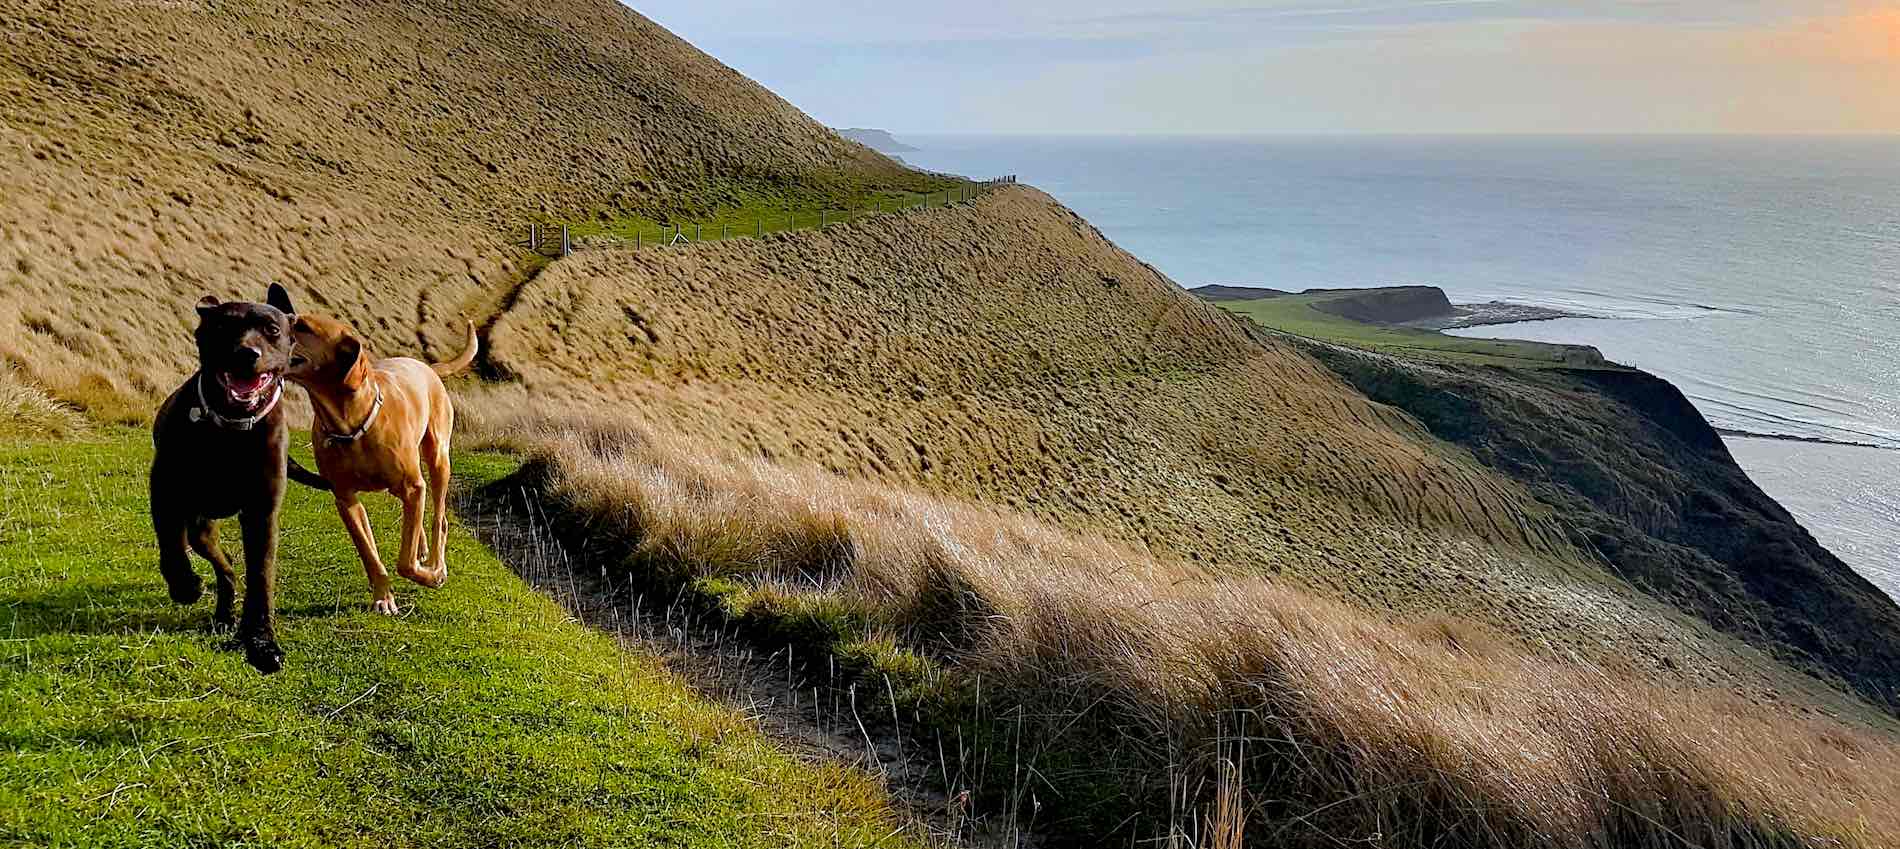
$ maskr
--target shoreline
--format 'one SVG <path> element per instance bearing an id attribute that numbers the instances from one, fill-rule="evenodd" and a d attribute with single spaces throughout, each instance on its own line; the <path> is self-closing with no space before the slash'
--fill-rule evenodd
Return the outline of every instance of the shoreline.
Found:
<path id="1" fill-rule="evenodd" d="M 1428 317 L 1402 323 L 1402 326 L 1441 331 L 1566 319 L 1601 319 L 1601 316 L 1573 312 L 1547 307 L 1503 301 L 1491 301 L 1477 304 L 1454 304 L 1452 315 Z"/>
<path id="2" fill-rule="evenodd" d="M 1749 431 L 1720 427 L 1715 427 L 1716 433 L 1725 438 L 1736 438 L 1854 448 L 1882 451 L 1900 451 L 1900 448 L 1872 443 L 1785 434 L 1774 434 Z"/>

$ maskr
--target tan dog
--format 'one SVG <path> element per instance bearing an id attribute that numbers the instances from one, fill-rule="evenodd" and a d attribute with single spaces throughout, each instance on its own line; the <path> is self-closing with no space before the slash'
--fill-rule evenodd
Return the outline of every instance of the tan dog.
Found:
<path id="1" fill-rule="evenodd" d="M 358 493 L 388 490 L 402 502 L 403 524 L 397 573 L 424 587 L 439 588 L 446 580 L 447 493 L 451 474 L 450 445 L 455 412 L 441 378 L 465 370 L 475 359 L 478 343 L 473 325 L 469 325 L 466 351 L 453 362 L 431 365 L 409 358 L 371 359 L 360 338 L 343 322 L 317 315 L 299 315 L 290 328 L 296 349 L 284 376 L 307 389 L 316 415 L 311 438 L 319 471 L 333 489 L 337 509 L 360 555 L 372 590 L 372 609 L 390 615 L 400 612 Z M 422 546 L 425 474 L 428 494 L 433 502 L 433 540 L 425 555 Z"/>

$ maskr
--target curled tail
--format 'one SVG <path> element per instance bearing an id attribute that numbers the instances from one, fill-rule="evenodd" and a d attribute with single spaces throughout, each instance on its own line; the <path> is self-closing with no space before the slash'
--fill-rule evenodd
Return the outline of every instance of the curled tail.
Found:
<path id="1" fill-rule="evenodd" d="M 478 353 L 479 343 L 475 326 L 472 322 L 467 322 L 467 338 L 465 350 L 461 355 L 451 362 L 431 364 L 431 368 L 440 376 L 445 377 L 457 374 L 467 369 L 474 361 Z"/>

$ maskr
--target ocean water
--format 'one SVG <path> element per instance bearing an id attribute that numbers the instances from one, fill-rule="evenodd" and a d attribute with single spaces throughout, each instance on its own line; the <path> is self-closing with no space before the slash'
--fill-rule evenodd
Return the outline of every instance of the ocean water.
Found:
<path id="1" fill-rule="evenodd" d="M 974 176 L 1014 173 L 1085 215 L 1114 241 L 1186 286 L 1220 283 L 1292 289 L 1410 284 L 1440 285 L 1457 302 L 1504 300 L 1562 308 L 1594 317 L 1483 328 L 1466 333 L 1596 345 L 1611 359 L 1651 371 L 1677 384 L 1716 426 L 1733 432 L 1826 441 L 1830 444 L 1734 436 L 1728 440 L 1739 463 L 1828 547 L 1894 596 L 1900 597 L 1900 138 L 1166 138 L 906 137 L 919 151 L 903 155 L 913 165 Z"/>

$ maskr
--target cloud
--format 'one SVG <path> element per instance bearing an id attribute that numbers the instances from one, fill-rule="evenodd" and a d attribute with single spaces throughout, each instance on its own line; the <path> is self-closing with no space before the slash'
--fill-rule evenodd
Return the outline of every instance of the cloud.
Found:
<path id="1" fill-rule="evenodd" d="M 1038 4 L 972 0 L 954 6 L 893 0 L 840 2 L 841 13 L 802 16 L 778 29 L 756 0 L 733 0 L 725 4 L 691 4 L 685 34 L 824 120 L 921 132 L 1410 132 L 1900 132 L 1900 1 L 1878 4 L 1805 0 L 1311 0 L 1170 3 L 1163 0 L 1047 0 Z M 707 23 L 727 17 L 764 32 L 742 35 Z"/>
<path id="2" fill-rule="evenodd" d="M 1755 32 L 1743 41 L 1743 46 L 1757 56 L 1767 60 L 1790 60 L 1808 63 L 1895 67 L 1900 65 L 1900 8 L 1868 8 L 1845 15 L 1809 18 L 1780 27 Z"/>

